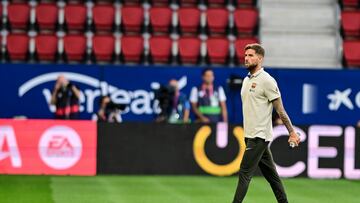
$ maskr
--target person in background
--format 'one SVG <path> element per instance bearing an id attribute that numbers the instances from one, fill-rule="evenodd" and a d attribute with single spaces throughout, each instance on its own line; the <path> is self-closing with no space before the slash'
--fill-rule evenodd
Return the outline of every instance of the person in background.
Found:
<path id="1" fill-rule="evenodd" d="M 102 96 L 100 99 L 100 106 L 97 115 L 97 120 L 103 122 L 113 122 L 118 123 L 122 122 L 121 111 L 125 109 L 125 106 L 118 104 L 113 103 L 110 98 L 109 96 Z"/>
<path id="2" fill-rule="evenodd" d="M 202 71 L 202 84 L 198 87 L 193 87 L 191 91 L 190 98 L 191 105 L 194 112 L 197 118 L 197 122 L 208 123 L 221 122 L 227 122 L 228 118 L 226 102 L 226 96 L 224 90 L 221 86 L 215 86 L 214 81 L 215 77 L 212 69 L 207 68 Z"/>
<path id="3" fill-rule="evenodd" d="M 189 122 L 190 108 L 190 104 L 188 100 L 186 95 L 184 93 L 180 92 L 178 85 L 178 81 L 175 79 L 171 79 L 169 82 L 169 86 L 174 89 L 174 94 L 171 107 L 171 112 L 169 117 L 168 120 L 169 123 L 187 123 Z"/>
<path id="4" fill-rule="evenodd" d="M 58 119 L 78 119 L 79 115 L 79 104 L 80 92 L 78 88 L 73 84 L 63 75 L 59 75 L 56 82 L 53 92 L 52 91 L 51 104 L 52 104 L 56 106 L 55 118 Z"/>

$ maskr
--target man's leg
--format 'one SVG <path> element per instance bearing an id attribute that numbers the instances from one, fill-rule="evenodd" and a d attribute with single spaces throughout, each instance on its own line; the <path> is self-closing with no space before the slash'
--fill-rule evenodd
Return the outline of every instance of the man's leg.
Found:
<path id="1" fill-rule="evenodd" d="M 253 138 L 255 139 L 247 139 L 246 149 L 244 154 L 240 168 L 239 175 L 238 183 L 236 191 L 234 198 L 233 203 L 241 203 L 243 200 L 246 194 L 251 179 L 259 163 L 262 156 L 262 155 L 267 147 L 267 143 L 262 139 L 258 138 Z"/>
<path id="2" fill-rule="evenodd" d="M 272 189 L 274 194 L 275 194 L 276 198 L 279 203 L 288 203 L 288 202 L 284 188 L 280 178 L 276 170 L 276 169 L 271 152 L 269 148 L 266 148 L 266 149 L 263 154 L 261 159 L 259 165 L 260 168 L 262 173 L 271 186 Z"/>

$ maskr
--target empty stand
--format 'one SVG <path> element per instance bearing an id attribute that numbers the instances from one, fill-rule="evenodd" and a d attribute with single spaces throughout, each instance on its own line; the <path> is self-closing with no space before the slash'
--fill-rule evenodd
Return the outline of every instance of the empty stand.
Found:
<path id="1" fill-rule="evenodd" d="M 66 35 L 63 40 L 64 40 L 64 48 L 65 60 L 68 61 L 75 61 L 80 62 L 84 60 L 86 55 L 86 39 L 84 35 L 79 35 L 76 34 L 72 35 Z"/>
<path id="2" fill-rule="evenodd" d="M 10 34 L 7 36 L 6 43 L 6 48 L 8 56 L 11 61 L 24 61 L 27 59 L 29 50 L 29 38 L 27 34 Z"/>
<path id="3" fill-rule="evenodd" d="M 179 28 L 181 33 L 190 33 L 195 34 L 199 32 L 200 24 L 200 19 L 201 13 L 199 9 L 195 7 L 184 7 L 186 8 L 181 8 L 178 10 L 178 14 Z"/>
<path id="4" fill-rule="evenodd" d="M 359 7 L 359 3 L 360 3 L 358 0 L 340 0 L 340 2 L 343 8 L 346 9 L 357 9 Z"/>
<path id="5" fill-rule="evenodd" d="M 225 8 L 209 8 L 206 13 L 207 25 L 208 29 L 208 33 L 209 35 L 213 35 L 222 34 L 222 35 L 227 33 L 227 29 L 229 22 L 229 11 Z"/>
<path id="6" fill-rule="evenodd" d="M 128 33 L 140 33 L 142 30 L 142 28 L 144 20 L 144 11 L 142 7 L 138 6 L 123 6 L 121 10 L 121 20 L 122 20 L 121 24 L 123 32 Z"/>
<path id="7" fill-rule="evenodd" d="M 229 51 L 229 42 L 227 38 L 215 37 L 214 38 L 210 38 L 206 41 L 207 51 L 207 59 L 209 63 L 214 64 L 226 64 L 228 63 Z"/>
<path id="8" fill-rule="evenodd" d="M 150 14 L 150 23 L 151 29 L 153 33 L 169 33 L 171 30 L 172 14 L 172 10 L 168 7 L 152 7 L 149 12 Z"/>
<path id="9" fill-rule="evenodd" d="M 99 36 L 94 36 L 92 40 L 93 40 L 93 51 L 96 61 L 111 62 L 113 58 L 115 49 L 115 40 L 114 36 L 110 35 L 97 35 Z"/>
<path id="10" fill-rule="evenodd" d="M 110 5 L 105 4 L 105 5 L 99 4 L 101 5 L 95 5 L 93 8 L 93 20 L 96 32 L 97 31 L 105 31 L 109 32 L 113 30 L 115 19 L 115 10 L 114 6 L 110 4 Z"/>
<path id="11" fill-rule="evenodd" d="M 36 8 L 36 21 L 38 26 L 40 30 L 55 30 L 58 19 L 58 8 L 56 4 L 52 4 L 48 3 L 46 4 L 39 4 Z"/>
<path id="12" fill-rule="evenodd" d="M 41 61 L 55 61 L 58 50 L 58 40 L 57 36 L 49 34 L 45 35 L 39 35 L 35 37 L 35 51 L 37 59 Z"/>
<path id="13" fill-rule="evenodd" d="M 344 36 L 346 39 L 353 38 L 359 38 L 360 36 L 360 11 L 343 11 L 341 15 L 341 19 L 343 32 Z"/>
<path id="14" fill-rule="evenodd" d="M 183 37 L 178 40 L 178 52 L 179 62 L 182 64 L 196 64 L 200 62 L 200 58 L 201 40 L 197 37 Z"/>
<path id="15" fill-rule="evenodd" d="M 123 36 L 121 39 L 121 54 L 123 62 L 128 63 L 139 63 L 143 60 L 142 59 L 144 48 L 144 41 L 142 37 L 140 36 Z"/>
<path id="16" fill-rule="evenodd" d="M 9 4 L 7 8 L 8 14 L 8 19 L 10 24 L 10 28 L 13 29 L 18 29 L 25 30 L 28 28 L 30 21 L 30 6 L 26 3 L 11 3 L 13 4 Z"/>
<path id="17" fill-rule="evenodd" d="M 149 39 L 150 53 L 150 61 L 153 63 L 169 63 L 171 59 L 172 44 L 172 40 L 167 36 L 154 36 Z"/>
<path id="18" fill-rule="evenodd" d="M 239 9 L 235 10 L 234 15 L 234 19 L 236 30 L 237 35 L 254 35 L 255 33 L 255 29 L 258 23 L 258 11 L 254 8 L 241 8 L 243 9 Z"/>
<path id="19" fill-rule="evenodd" d="M 87 16 L 87 12 L 86 8 L 84 4 L 68 4 L 65 8 L 65 25 L 67 29 L 67 30 L 74 31 L 82 31 L 85 29 Z"/>
<path id="20" fill-rule="evenodd" d="M 343 44 L 343 48 L 345 64 L 348 67 L 360 67 L 360 41 L 345 41 Z"/>

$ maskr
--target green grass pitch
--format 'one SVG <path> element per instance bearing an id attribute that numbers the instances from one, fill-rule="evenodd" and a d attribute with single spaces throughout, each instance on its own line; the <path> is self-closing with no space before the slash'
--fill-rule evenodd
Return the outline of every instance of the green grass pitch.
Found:
<path id="1" fill-rule="evenodd" d="M 224 177 L 224 178 L 205 176 L 109 176 L 81 177 L 59 176 L 22 176 L 0 175 L 0 203 L 53 203 L 124 203 L 231 203 L 236 185 L 237 177 Z M 360 202 L 360 181 L 338 180 L 314 180 L 299 178 L 292 179 L 283 179 L 290 203 L 356 203 Z M 255 177 L 252 181 L 244 203 L 275 203 L 276 201 L 270 187 L 262 177 Z"/>

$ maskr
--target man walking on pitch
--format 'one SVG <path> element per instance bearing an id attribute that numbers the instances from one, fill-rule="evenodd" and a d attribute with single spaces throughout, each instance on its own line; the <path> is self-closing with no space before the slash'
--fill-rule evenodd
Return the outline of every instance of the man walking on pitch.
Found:
<path id="1" fill-rule="evenodd" d="M 238 183 L 233 203 L 242 203 L 245 196 L 251 179 L 258 165 L 266 179 L 269 183 L 279 203 L 286 203 L 288 202 L 284 188 L 275 167 L 271 152 L 268 146 L 272 138 L 272 112 L 274 107 L 289 132 L 289 143 L 294 143 L 297 147 L 300 141 L 284 108 L 282 102 L 280 92 L 277 86 L 275 79 L 266 72 L 262 66 L 263 59 L 265 55 L 265 51 L 261 45 L 257 44 L 250 44 L 245 47 L 245 65 L 249 72 L 248 76 L 244 79 L 241 91 L 241 95 L 243 110 L 243 122 L 246 144 L 246 148 L 240 168 Z"/>

